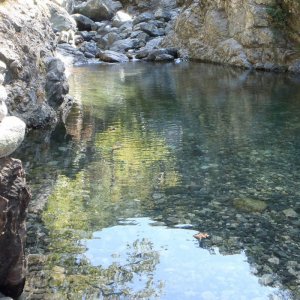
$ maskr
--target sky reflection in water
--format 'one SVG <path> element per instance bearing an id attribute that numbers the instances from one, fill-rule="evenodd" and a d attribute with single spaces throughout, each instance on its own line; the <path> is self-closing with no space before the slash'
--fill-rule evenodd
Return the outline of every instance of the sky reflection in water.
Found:
<path id="1" fill-rule="evenodd" d="M 224 300 L 239 299 L 267 299 L 269 295 L 274 294 L 276 289 L 260 285 L 257 277 L 251 274 L 246 255 L 243 253 L 225 256 L 220 254 L 217 247 L 209 250 L 199 247 L 199 242 L 192 236 L 198 231 L 178 228 L 169 228 L 165 226 L 157 226 L 155 222 L 148 218 L 126 219 L 128 225 L 119 225 L 104 229 L 93 234 L 93 239 L 81 241 L 87 248 L 85 255 L 94 266 L 102 266 L 106 268 L 113 264 L 124 265 L 129 264 L 128 258 L 135 250 L 128 246 L 147 240 L 151 246 L 151 250 L 157 253 L 159 257 L 159 262 L 156 266 L 153 273 L 153 281 L 157 283 L 162 282 L 162 289 L 160 299 L 220 299 Z M 128 286 L 136 292 L 146 284 L 147 279 L 137 275 Z M 143 248 L 139 251 L 134 254 L 142 256 Z"/>

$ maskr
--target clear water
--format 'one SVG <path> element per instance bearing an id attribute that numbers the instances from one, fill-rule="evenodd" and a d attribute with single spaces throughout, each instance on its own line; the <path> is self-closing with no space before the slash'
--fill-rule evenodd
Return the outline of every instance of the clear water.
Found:
<path id="1" fill-rule="evenodd" d="M 35 210 L 44 199 L 49 198 L 39 224 L 29 226 L 29 277 L 26 289 L 29 299 L 42 294 L 44 299 L 270 299 L 300 299 L 300 238 L 299 234 L 300 194 L 299 188 L 300 170 L 300 79 L 289 75 L 253 72 L 195 63 L 167 64 L 132 63 L 119 65 L 102 65 L 74 68 L 70 77 L 71 93 L 78 100 L 64 128 L 58 128 L 55 132 L 31 133 L 17 155 L 23 159 L 34 196 L 29 217 L 36 221 Z M 192 236 L 199 231 L 210 235 L 200 241 Z"/>

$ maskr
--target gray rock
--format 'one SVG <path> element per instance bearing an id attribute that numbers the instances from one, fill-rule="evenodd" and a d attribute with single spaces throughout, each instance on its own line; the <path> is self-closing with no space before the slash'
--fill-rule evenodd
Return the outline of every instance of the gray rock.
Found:
<path id="1" fill-rule="evenodd" d="M 151 23 L 141 23 L 140 25 L 140 29 L 144 32 L 148 34 L 148 35 L 152 37 L 156 37 L 165 35 L 165 31 L 162 29 L 157 27 L 155 24 Z"/>
<path id="2" fill-rule="evenodd" d="M 278 265 L 280 261 L 279 258 L 275 257 L 272 257 L 268 259 L 268 263 L 269 262 L 272 264 Z"/>
<path id="3" fill-rule="evenodd" d="M 0 126 L 0 158 L 8 156 L 11 154 L 19 147 L 23 140 L 25 135 L 26 124 L 20 119 L 16 117 L 12 116 L 8 117 L 6 117 L 1 121 Z"/>
<path id="4" fill-rule="evenodd" d="M 128 38 L 130 39 L 119 40 L 115 41 L 110 48 L 110 50 L 117 52 L 125 52 L 129 50 L 130 49 L 135 49 L 138 44 L 139 40 L 137 39 L 132 39 Z"/>
<path id="5" fill-rule="evenodd" d="M 153 13 L 149 12 L 144 12 L 146 13 L 143 13 L 137 16 L 133 21 L 133 25 L 135 25 L 143 22 L 147 22 L 153 19 L 154 19 L 154 17 Z"/>
<path id="6" fill-rule="evenodd" d="M 173 61 L 175 57 L 173 56 L 174 52 L 172 48 L 170 51 L 167 49 L 163 49 L 163 48 L 161 49 L 151 50 L 149 53 L 149 54 L 146 59 L 148 61 L 156 61 L 160 62 L 165 61 Z"/>
<path id="7" fill-rule="evenodd" d="M 145 46 L 144 48 L 150 50 L 154 49 L 159 47 L 163 39 L 162 37 L 156 37 L 158 38 L 154 38 L 148 41 Z"/>
<path id="8" fill-rule="evenodd" d="M 54 3 L 48 5 L 50 5 L 50 10 L 51 16 L 50 20 L 52 27 L 54 31 L 61 31 L 74 30 L 75 32 L 76 27 L 76 23 L 72 17 L 67 13 L 67 11 Z"/>
<path id="9" fill-rule="evenodd" d="M 4 74 L 2 73 L 6 72 L 7 68 L 6 64 L 2 61 L 0 59 L 0 74 Z"/>
<path id="10" fill-rule="evenodd" d="M 4 86 L 0 85 L 0 102 L 5 102 L 8 96 L 7 95 L 7 94 L 6 90 Z"/>
<path id="11" fill-rule="evenodd" d="M 71 17 L 74 19 L 77 25 L 79 31 L 89 31 L 93 30 L 97 27 L 94 21 L 87 17 L 83 15 L 79 14 L 73 14 Z"/>
<path id="12" fill-rule="evenodd" d="M 77 6 L 75 6 L 74 11 L 81 14 L 86 16 L 95 21 L 111 20 L 113 16 L 118 10 L 122 9 L 122 5 L 119 1 L 107 0 L 88 0 L 87 2 L 83 2 L 83 3 Z"/>
<path id="13" fill-rule="evenodd" d="M 96 32 L 89 31 L 91 32 L 85 31 L 81 31 L 80 34 L 84 40 L 85 41 L 90 41 L 95 38 L 96 34 Z"/>
<path id="14" fill-rule="evenodd" d="M 47 79 L 45 89 L 47 98 L 49 105 L 55 108 L 57 108 L 62 104 L 64 100 L 64 96 L 68 93 L 68 85 L 65 74 L 65 68 L 63 63 L 60 59 L 56 58 L 52 58 L 48 60 L 47 67 Z"/>
<path id="15" fill-rule="evenodd" d="M 272 274 L 264 274 L 259 280 L 259 282 L 263 285 L 270 285 L 274 282 L 274 278 L 273 278 Z"/>
<path id="16" fill-rule="evenodd" d="M 6 117 L 8 112 L 7 107 L 4 101 L 0 101 L 0 122 Z"/>
<path id="17" fill-rule="evenodd" d="M 167 22 L 171 20 L 171 14 L 170 12 L 165 10 L 161 8 L 157 9 L 154 15 L 155 19 L 162 20 L 165 22 Z"/>
<path id="18" fill-rule="evenodd" d="M 296 59 L 289 67 L 288 70 L 293 73 L 300 73 L 300 59 Z"/>
<path id="19" fill-rule="evenodd" d="M 121 53 L 120 53 L 113 51 L 108 50 L 101 52 L 99 56 L 100 60 L 105 61 L 103 62 L 116 63 L 121 63 L 128 62 L 129 60 L 127 56 Z"/>
<path id="20" fill-rule="evenodd" d="M 81 48 L 80 46 L 80 51 L 82 51 L 84 53 L 88 52 L 89 53 L 93 55 L 94 57 L 98 55 L 97 54 L 101 51 L 100 50 L 97 45 L 94 41 L 89 41 L 91 42 L 86 42 L 82 43 Z"/>
<path id="21" fill-rule="evenodd" d="M 112 26 L 120 28 L 123 24 L 128 23 L 132 24 L 132 17 L 123 11 L 118 11 L 115 15 L 112 20 Z"/>

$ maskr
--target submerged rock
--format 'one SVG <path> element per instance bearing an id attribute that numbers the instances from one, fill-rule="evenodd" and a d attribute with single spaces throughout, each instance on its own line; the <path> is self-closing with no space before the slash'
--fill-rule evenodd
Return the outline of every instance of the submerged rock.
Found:
<path id="1" fill-rule="evenodd" d="M 261 212 L 267 208 L 267 204 L 263 201 L 249 198 L 243 198 L 239 199 L 234 199 L 234 201 L 233 202 L 235 207 L 240 210 L 247 212 Z"/>

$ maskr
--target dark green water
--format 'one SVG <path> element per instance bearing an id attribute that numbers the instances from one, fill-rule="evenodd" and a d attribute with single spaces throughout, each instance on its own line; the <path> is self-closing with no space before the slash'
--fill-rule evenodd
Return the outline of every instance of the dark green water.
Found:
<path id="1" fill-rule="evenodd" d="M 30 219 L 28 246 L 29 258 L 29 276 L 26 291 L 30 300 L 41 294 L 44 299 L 251 299 L 300 299 L 300 293 L 300 189 L 300 79 L 283 74 L 259 73 L 202 64 L 156 64 L 133 63 L 122 65 L 103 65 L 74 68 L 70 77 L 71 94 L 78 99 L 65 128 L 60 128 L 52 133 L 32 133 L 17 155 L 23 159 L 34 195 Z M 35 209 L 48 197 L 48 202 L 40 218 L 36 216 Z M 193 236 L 198 231 L 208 233 L 209 237 L 198 242 Z"/>

